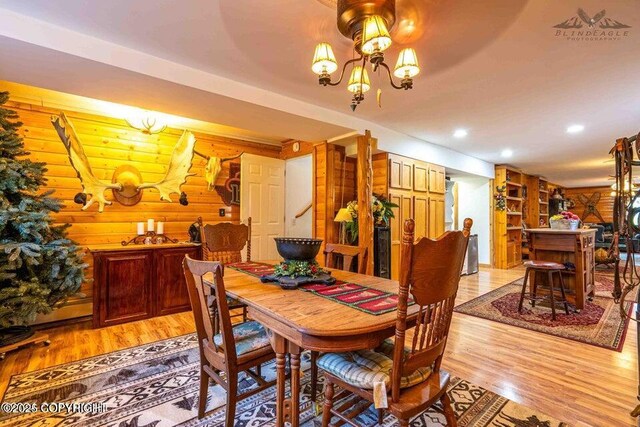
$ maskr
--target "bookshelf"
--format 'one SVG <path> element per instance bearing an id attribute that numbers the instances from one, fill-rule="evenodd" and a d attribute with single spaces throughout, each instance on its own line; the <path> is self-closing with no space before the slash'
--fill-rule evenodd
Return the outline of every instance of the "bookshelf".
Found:
<path id="1" fill-rule="evenodd" d="M 504 269 L 513 267 L 522 263 L 522 227 L 523 217 L 527 215 L 524 211 L 525 203 L 523 197 L 523 190 L 527 185 L 526 176 L 519 169 L 504 165 L 498 165 L 495 170 L 494 189 L 505 185 L 505 195 L 506 209 L 501 211 L 494 207 L 494 246 L 493 263 L 494 267 Z"/>
<path id="2" fill-rule="evenodd" d="M 526 176 L 527 183 L 526 200 L 526 218 L 524 222 L 528 228 L 543 228 L 549 226 L 549 197 L 550 193 L 549 184 L 545 178 L 537 176 Z"/>

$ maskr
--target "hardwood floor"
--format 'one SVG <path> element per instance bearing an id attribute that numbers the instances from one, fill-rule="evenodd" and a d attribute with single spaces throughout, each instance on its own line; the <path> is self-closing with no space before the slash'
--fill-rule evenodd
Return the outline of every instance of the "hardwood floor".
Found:
<path id="1" fill-rule="evenodd" d="M 630 324 L 624 348 L 621 353 L 461 314 L 455 312 L 443 367 L 452 373 L 524 405 L 534 408 L 576 426 L 636 426 L 635 420 L 628 413 L 636 406 L 637 370 L 636 324 Z M 12 353 L 0 364 L 0 390 L 3 394 L 11 375 L 43 368 L 191 332 L 195 330 L 191 313 L 182 313 L 100 329 L 91 329 L 91 322 L 86 322 L 47 330 L 51 340 L 50 347 L 36 346 Z M 523 269 L 502 270 L 482 269 L 480 274 L 462 277 L 457 305 L 523 276 Z"/>

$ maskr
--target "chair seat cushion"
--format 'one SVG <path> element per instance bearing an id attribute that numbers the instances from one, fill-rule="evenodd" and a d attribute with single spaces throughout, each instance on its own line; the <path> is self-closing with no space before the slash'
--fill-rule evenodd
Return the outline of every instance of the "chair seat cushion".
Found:
<path id="1" fill-rule="evenodd" d="M 394 345 L 392 339 L 387 339 L 376 350 L 360 350 L 355 352 L 333 353 L 326 353 L 317 360 L 318 367 L 351 385 L 364 389 L 374 389 L 374 382 L 384 382 L 388 388 L 390 385 L 393 362 L 392 358 Z M 418 368 L 411 374 L 401 378 L 401 388 L 411 387 L 426 380 L 432 372 L 432 367 Z"/>
<path id="2" fill-rule="evenodd" d="M 240 323 L 233 326 L 233 334 L 235 341 L 237 356 L 271 345 L 264 328 L 260 323 L 253 321 L 247 321 L 249 322 Z M 214 342 L 216 345 L 224 350 L 222 335 L 222 333 L 214 335 Z"/>

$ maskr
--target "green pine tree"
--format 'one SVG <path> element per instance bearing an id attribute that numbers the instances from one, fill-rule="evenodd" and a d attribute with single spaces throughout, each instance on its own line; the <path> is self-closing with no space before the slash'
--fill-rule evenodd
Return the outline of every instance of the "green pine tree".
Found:
<path id="1" fill-rule="evenodd" d="M 22 125 L 15 112 L 3 107 L 9 98 L 9 92 L 0 92 L 0 327 L 28 324 L 37 314 L 50 312 L 70 296 L 77 293 L 84 279 L 84 270 L 87 266 L 82 261 L 82 251 L 65 236 L 68 224 L 53 226 L 50 212 L 58 212 L 62 206 L 60 200 L 50 197 L 54 190 L 39 193 L 40 186 L 46 183 L 46 163 L 29 161 L 22 139 L 16 130 Z"/>

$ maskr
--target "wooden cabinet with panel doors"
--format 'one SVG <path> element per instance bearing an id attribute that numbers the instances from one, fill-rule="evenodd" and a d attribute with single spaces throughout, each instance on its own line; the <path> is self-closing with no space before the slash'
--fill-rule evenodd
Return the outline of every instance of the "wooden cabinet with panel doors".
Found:
<path id="1" fill-rule="evenodd" d="M 93 327 L 101 327 L 190 310 L 190 303 L 181 262 L 186 255 L 196 259 L 201 258 L 201 249 L 199 245 L 189 244 L 167 244 L 165 245 L 152 245 L 128 246 L 104 245 L 88 246 L 94 261 Z"/>
<path id="2" fill-rule="evenodd" d="M 391 237 L 391 277 L 396 280 L 399 276 L 400 260 L 400 252 L 402 233 L 402 225 L 406 219 L 412 218 L 415 222 L 415 238 L 425 237 L 436 238 L 444 233 L 445 221 L 444 215 L 445 171 L 444 167 L 426 162 L 389 153 L 376 155 L 374 166 L 374 176 L 382 175 L 389 176 L 385 186 L 378 184 L 374 191 L 386 195 L 390 201 L 398 205 L 394 210 L 395 218 L 390 221 Z M 381 161 L 383 156 L 387 156 L 388 162 Z M 386 166 L 386 170 L 375 170 Z"/>

